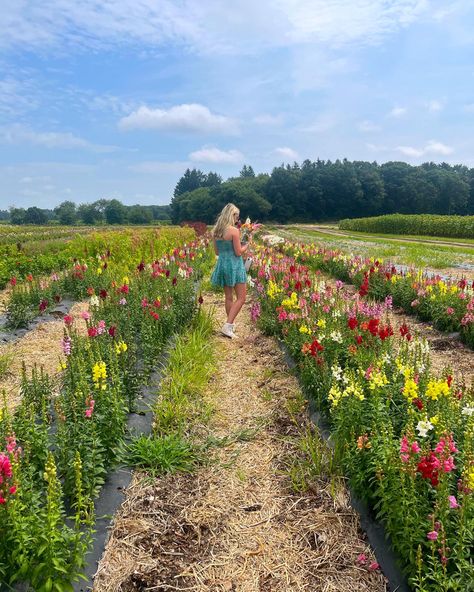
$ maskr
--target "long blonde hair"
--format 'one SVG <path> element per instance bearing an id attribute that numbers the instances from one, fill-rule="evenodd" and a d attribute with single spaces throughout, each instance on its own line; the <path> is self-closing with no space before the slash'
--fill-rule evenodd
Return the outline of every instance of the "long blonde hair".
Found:
<path id="1" fill-rule="evenodd" d="M 235 221 L 233 216 L 240 211 L 233 203 L 228 203 L 223 209 L 219 215 L 216 222 L 212 232 L 214 238 L 219 239 L 223 238 L 224 234 L 229 226 L 234 226 Z"/>

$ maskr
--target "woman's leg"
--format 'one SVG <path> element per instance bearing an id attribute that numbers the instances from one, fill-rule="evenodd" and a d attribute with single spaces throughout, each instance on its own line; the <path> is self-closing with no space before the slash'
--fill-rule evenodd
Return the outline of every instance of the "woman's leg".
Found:
<path id="1" fill-rule="evenodd" d="M 227 318 L 228 323 L 232 324 L 242 307 L 245 302 L 246 298 L 246 291 L 247 287 L 246 283 L 239 283 L 235 285 L 235 290 L 237 298 L 233 303 Z"/>
<path id="2" fill-rule="evenodd" d="M 234 301 L 233 300 L 233 288 L 229 286 L 224 286 L 225 300 L 225 308 L 227 317 L 228 317 Z"/>

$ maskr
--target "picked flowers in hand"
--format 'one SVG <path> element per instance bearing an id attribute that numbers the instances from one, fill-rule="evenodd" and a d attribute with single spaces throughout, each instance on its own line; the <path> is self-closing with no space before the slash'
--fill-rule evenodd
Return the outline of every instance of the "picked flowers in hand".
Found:
<path id="1" fill-rule="evenodd" d="M 245 222 L 240 226 L 241 236 L 241 242 L 245 243 L 249 240 L 251 235 L 262 227 L 262 224 L 256 223 L 251 222 L 250 218 L 248 217 Z"/>

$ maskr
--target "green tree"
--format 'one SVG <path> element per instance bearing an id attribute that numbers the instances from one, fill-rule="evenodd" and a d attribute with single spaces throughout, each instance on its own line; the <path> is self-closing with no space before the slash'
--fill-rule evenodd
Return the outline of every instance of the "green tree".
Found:
<path id="1" fill-rule="evenodd" d="M 9 211 L 10 217 L 10 223 L 14 225 L 21 225 L 25 224 L 25 217 L 26 211 L 24 208 L 20 208 L 10 207 Z"/>
<path id="2" fill-rule="evenodd" d="M 79 217 L 85 225 L 90 225 L 101 224 L 104 220 L 104 215 L 100 208 L 96 202 L 89 204 L 81 204 L 78 208 L 77 212 Z"/>
<path id="3" fill-rule="evenodd" d="M 152 222 L 153 218 L 152 212 L 144 206 L 139 205 L 129 206 L 127 215 L 128 221 L 132 224 L 148 224 Z"/>
<path id="4" fill-rule="evenodd" d="M 44 210 L 34 206 L 35 207 L 30 207 L 26 210 L 24 218 L 24 224 L 43 225 L 48 222 L 48 215 Z"/>
<path id="5" fill-rule="evenodd" d="M 63 225 L 74 225 L 77 221 L 78 216 L 77 211 L 76 204 L 71 201 L 64 201 L 58 206 L 54 210 L 55 215 L 59 221 Z"/>
<path id="6" fill-rule="evenodd" d="M 106 222 L 111 225 L 118 224 L 123 224 L 127 221 L 126 214 L 126 208 L 120 201 L 116 199 L 112 199 L 107 205 L 104 212 Z"/>
<path id="7" fill-rule="evenodd" d="M 190 170 L 188 167 L 185 172 L 183 176 L 179 179 L 175 187 L 173 196 L 176 197 L 183 194 L 194 190 L 202 186 L 205 180 L 205 176 L 201 170 L 195 169 Z"/>
<path id="8" fill-rule="evenodd" d="M 239 174 L 240 178 L 253 178 L 255 177 L 255 173 L 252 167 L 252 166 L 244 164 Z"/>

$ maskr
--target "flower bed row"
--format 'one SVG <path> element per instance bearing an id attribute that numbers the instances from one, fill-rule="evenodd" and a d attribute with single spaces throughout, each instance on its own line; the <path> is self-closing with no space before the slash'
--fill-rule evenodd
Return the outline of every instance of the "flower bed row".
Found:
<path id="1" fill-rule="evenodd" d="M 474 581 L 473 545 L 474 541 L 474 392 L 454 380 L 448 369 L 438 375 L 431 370 L 429 349 L 426 342 L 415 340 L 405 324 L 395 334 L 385 315 L 391 304 L 390 299 L 383 303 L 374 303 L 359 295 L 350 295 L 343 290 L 341 282 L 334 287 L 314 277 L 307 268 L 293 258 L 264 248 L 258 256 L 254 270 L 257 299 L 251 313 L 262 329 L 283 339 L 297 363 L 302 382 L 330 424 L 337 454 L 357 496 L 367 501 L 390 535 L 413 589 L 419 592 L 468 591 Z"/>
<path id="2" fill-rule="evenodd" d="M 186 245 L 148 264 L 142 262 L 120 282 L 103 283 L 98 295 L 94 286 L 89 286 L 90 312 L 83 313 L 82 318 L 65 317 L 60 381 L 57 385 L 48 375 L 36 370 L 29 376 L 24 373 L 22 383 L 22 402 L 12 415 L 4 405 L 0 421 L 0 582 L 11 585 L 22 581 L 38 592 L 73 590 L 72 583 L 80 576 L 94 524 L 94 499 L 100 490 L 107 472 L 120 458 L 127 416 L 134 408 L 139 385 L 145 381 L 170 335 L 186 325 L 196 311 L 197 301 L 194 286 L 211 259 L 206 241 Z M 87 323 L 87 336 L 81 336 L 77 330 L 79 323 Z M 70 278 L 79 288 L 88 277 L 84 276 Z"/>
<path id="3" fill-rule="evenodd" d="M 351 255 L 339 250 L 328 250 L 316 245 L 290 244 L 285 247 L 285 253 L 295 256 L 297 260 L 345 281 L 354 282 L 361 296 L 368 295 L 379 300 L 384 300 L 387 296 L 391 296 L 395 305 L 401 307 L 406 313 L 415 315 L 422 320 L 432 322 L 437 329 L 450 332 L 459 332 L 462 339 L 469 347 L 474 349 L 474 282 L 469 282 L 465 279 L 457 280 L 450 280 L 437 275 L 429 275 L 420 270 L 412 269 L 400 270 L 393 265 L 377 259 Z"/>
<path id="4" fill-rule="evenodd" d="M 141 229 L 101 232 L 77 237 L 52 259 L 51 266 L 41 272 L 55 270 L 48 278 L 35 273 L 36 267 L 25 268 L 22 281 L 15 274 L 8 280 L 12 289 L 6 308 L 8 326 L 12 328 L 25 327 L 34 317 L 46 313 L 65 298 L 80 299 L 86 298 L 92 286 L 97 294 L 114 281 L 118 282 L 138 265 L 144 261 L 160 257 L 167 252 L 172 252 L 176 245 L 193 239 L 194 233 L 191 228 L 175 228 Z M 60 273 L 63 268 L 66 272 Z"/>

